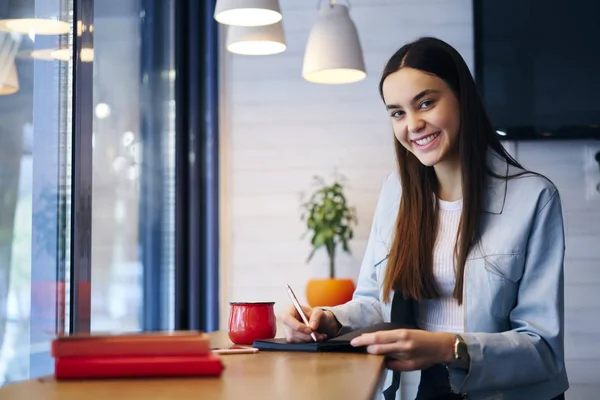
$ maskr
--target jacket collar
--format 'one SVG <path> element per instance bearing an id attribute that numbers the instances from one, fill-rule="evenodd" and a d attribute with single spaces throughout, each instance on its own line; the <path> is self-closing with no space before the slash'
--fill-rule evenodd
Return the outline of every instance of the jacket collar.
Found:
<path id="1" fill-rule="evenodd" d="M 506 198 L 507 185 L 508 183 L 507 179 L 496 178 L 488 175 L 487 180 L 487 189 L 483 204 L 483 211 L 492 214 L 501 214 L 503 210 Z M 504 177 L 508 176 L 509 164 L 492 150 L 487 150 L 487 159 L 486 161 L 490 170 L 496 174 Z"/>

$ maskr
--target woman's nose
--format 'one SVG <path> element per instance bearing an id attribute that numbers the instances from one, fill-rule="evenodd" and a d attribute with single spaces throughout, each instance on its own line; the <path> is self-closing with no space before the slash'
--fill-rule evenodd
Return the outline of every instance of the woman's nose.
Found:
<path id="1" fill-rule="evenodd" d="M 408 120 L 408 125 L 409 132 L 418 133 L 424 129 L 425 127 L 425 122 L 417 115 L 413 114 L 409 114 L 408 116 L 407 114 Z"/>

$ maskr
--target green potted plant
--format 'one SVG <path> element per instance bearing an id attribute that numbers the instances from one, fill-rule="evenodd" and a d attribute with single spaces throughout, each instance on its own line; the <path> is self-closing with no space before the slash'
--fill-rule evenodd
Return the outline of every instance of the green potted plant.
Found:
<path id="1" fill-rule="evenodd" d="M 302 204 L 303 211 L 301 218 L 306 224 L 307 232 L 311 237 L 312 248 L 307 260 L 307 264 L 319 249 L 324 248 L 327 252 L 329 264 L 329 279 L 313 279 L 309 280 L 306 291 L 308 303 L 312 306 L 331 306 L 345 303 L 351 299 L 355 288 L 354 283 L 351 279 L 340 279 L 336 277 L 335 264 L 335 257 L 338 249 L 350 254 L 349 243 L 353 237 L 353 229 L 357 221 L 355 208 L 348 205 L 344 192 L 344 187 L 338 178 L 333 183 L 327 184 L 322 177 L 316 176 L 315 181 L 317 188 L 310 196 L 306 202 Z"/>

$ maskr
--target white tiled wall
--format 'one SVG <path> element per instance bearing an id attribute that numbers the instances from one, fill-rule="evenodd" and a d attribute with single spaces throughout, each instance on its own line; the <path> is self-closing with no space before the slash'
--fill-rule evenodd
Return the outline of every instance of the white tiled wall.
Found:
<path id="1" fill-rule="evenodd" d="M 357 207 L 359 222 L 355 239 L 351 244 L 353 255 L 339 255 L 339 277 L 356 277 L 364 250 L 374 208 L 383 179 L 394 167 L 391 129 L 377 92 L 379 75 L 387 59 L 405 42 L 423 35 L 436 35 L 457 47 L 469 65 L 473 66 L 473 46 L 471 0 L 353 0 L 351 12 L 361 38 L 369 77 L 362 82 L 342 86 L 310 84 L 301 78 L 302 58 L 310 28 L 316 17 L 316 1 L 283 0 L 284 25 L 288 49 L 280 55 L 258 57 L 234 55 L 223 51 L 222 148 L 222 221 L 222 327 L 226 327 L 229 301 L 275 301 L 278 315 L 289 303 L 283 286 L 290 282 L 303 302 L 305 284 L 311 277 L 326 277 L 327 261 L 324 253 L 318 254 L 309 265 L 304 262 L 311 248 L 307 241 L 300 238 L 305 229 L 300 219 L 300 194 L 309 190 L 313 175 L 318 174 L 330 178 L 336 170 L 348 179 L 348 200 Z M 563 196 L 568 235 L 567 282 L 567 354 L 571 382 L 570 399 L 586 399 L 599 390 L 598 384 L 594 385 L 600 369 L 600 323 L 595 321 L 600 315 L 600 202 L 586 202 L 583 172 L 584 142 L 558 143 L 518 143 L 514 148 L 515 155 L 529 167 L 545 174 L 557 184 Z"/>

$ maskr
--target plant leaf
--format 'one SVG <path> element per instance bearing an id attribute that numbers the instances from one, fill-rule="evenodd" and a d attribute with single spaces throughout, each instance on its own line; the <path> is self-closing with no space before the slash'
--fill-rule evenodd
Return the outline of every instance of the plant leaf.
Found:
<path id="1" fill-rule="evenodd" d="M 306 261 L 306 263 L 310 262 L 310 261 L 313 257 L 317 249 L 318 248 L 313 248 L 310 253 Z"/>
<path id="2" fill-rule="evenodd" d="M 345 179 L 339 178 L 327 186 L 324 179 L 319 176 L 314 176 L 313 180 L 317 187 L 302 206 L 301 220 L 305 222 L 307 230 L 303 237 L 308 233 L 312 233 L 311 242 L 312 248 L 307 260 L 310 261 L 319 248 L 325 247 L 329 256 L 334 255 L 337 244 L 341 245 L 343 251 L 350 253 L 349 242 L 353 238 L 354 234 L 352 227 L 357 223 L 355 208 L 348 205 L 344 190 Z"/>

